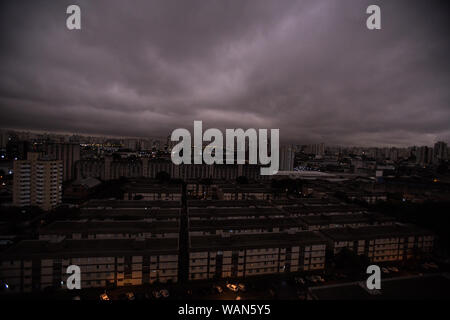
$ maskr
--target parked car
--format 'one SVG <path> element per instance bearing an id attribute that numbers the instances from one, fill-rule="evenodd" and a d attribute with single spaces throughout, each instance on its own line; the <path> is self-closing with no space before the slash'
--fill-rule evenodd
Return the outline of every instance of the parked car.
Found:
<path id="1" fill-rule="evenodd" d="M 428 263 L 428 266 L 433 269 L 439 269 L 438 265 L 433 262 L 429 262 L 431 263 Z"/>
<path id="2" fill-rule="evenodd" d="M 390 273 L 388 269 L 386 267 L 382 267 L 382 272 L 388 274 Z"/>
<path id="3" fill-rule="evenodd" d="M 318 275 L 314 276 L 314 277 L 317 281 L 318 282 L 324 283 L 325 281 L 326 280 L 322 277 Z"/>
<path id="4" fill-rule="evenodd" d="M 235 300 L 240 300 L 243 299 L 239 296 L 237 296 Z"/>
<path id="5" fill-rule="evenodd" d="M 301 277 L 296 277 L 295 280 L 296 283 L 299 284 L 303 285 L 305 284 L 305 280 Z"/>
<path id="6" fill-rule="evenodd" d="M 239 290 L 245 292 L 246 291 L 246 287 L 245 284 L 241 283 L 238 283 L 238 286 Z"/>
<path id="7" fill-rule="evenodd" d="M 237 285 L 233 284 L 227 284 L 226 287 L 230 290 L 234 292 L 237 292 L 239 289 Z"/>
<path id="8" fill-rule="evenodd" d="M 103 301 L 108 301 L 110 300 L 109 296 L 105 293 L 104 293 L 100 295 L 100 300 Z"/>
<path id="9" fill-rule="evenodd" d="M 166 298 L 169 297 L 169 291 L 165 289 L 161 289 L 163 290 L 160 290 L 160 295 L 161 293 L 162 297 Z"/>
<path id="10" fill-rule="evenodd" d="M 223 292 L 223 288 L 221 286 L 217 285 L 216 285 L 213 287 L 216 292 L 220 294 L 221 293 Z"/>
<path id="11" fill-rule="evenodd" d="M 135 296 L 133 292 L 127 292 L 125 295 L 127 299 L 128 300 L 133 301 L 131 300 L 135 300 Z"/>
<path id="12" fill-rule="evenodd" d="M 161 297 L 161 295 L 160 291 L 154 290 L 152 293 L 153 297 L 155 297 L 157 299 Z"/>

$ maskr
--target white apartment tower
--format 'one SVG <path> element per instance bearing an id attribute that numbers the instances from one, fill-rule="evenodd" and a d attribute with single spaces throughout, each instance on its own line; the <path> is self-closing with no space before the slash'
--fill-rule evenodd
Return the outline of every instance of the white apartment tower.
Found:
<path id="1" fill-rule="evenodd" d="M 53 160 L 41 159 L 38 153 L 28 153 L 28 160 L 18 160 L 14 161 L 13 199 L 14 206 L 38 206 L 44 210 L 49 210 L 61 203 L 62 199 L 63 165 L 62 160 Z"/>

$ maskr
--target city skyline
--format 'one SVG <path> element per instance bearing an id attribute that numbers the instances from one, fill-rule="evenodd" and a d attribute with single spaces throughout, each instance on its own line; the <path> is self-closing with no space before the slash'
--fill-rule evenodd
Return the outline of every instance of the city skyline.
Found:
<path id="1" fill-rule="evenodd" d="M 243 5 L 215 2 L 191 1 L 187 4 L 139 1 L 128 7 L 114 1 L 77 1 L 82 13 L 82 30 L 68 31 L 65 26 L 67 2 L 44 2 L 2 3 L 1 17 L 2 29 L 0 43 L 2 47 L 0 65 L 3 75 L 0 84 L 0 127 L 49 131 L 71 131 L 85 134 L 139 137 L 162 136 L 195 120 L 202 120 L 207 127 L 280 128 L 280 139 L 289 143 L 311 143 L 326 142 L 333 145 L 394 146 L 429 145 L 450 139 L 448 100 L 449 74 L 447 20 L 448 4 L 438 1 L 428 5 L 415 1 L 377 1 L 382 11 L 382 29 L 373 31 L 365 28 L 366 10 L 371 1 L 346 2 L 286 1 L 281 4 L 274 1 L 250 1 Z"/>
<path id="2" fill-rule="evenodd" d="M 167 140 L 170 135 L 162 136 L 150 136 L 146 137 L 130 136 L 120 136 L 82 133 L 68 132 L 64 132 L 32 130 L 28 130 L 9 128 L 0 128 L 0 132 L 13 132 L 17 134 L 26 134 L 45 135 L 63 137 L 78 137 L 102 139 L 121 140 L 128 141 L 126 140 L 160 141 Z M 417 147 L 428 147 L 432 148 L 436 144 L 442 142 L 449 144 L 449 141 L 437 140 L 426 145 L 418 144 L 420 145 L 409 145 L 401 146 L 385 144 L 379 145 L 366 146 L 355 144 L 350 144 L 346 145 L 342 144 L 330 144 L 325 141 L 321 141 L 313 143 L 310 143 L 299 141 L 295 143 L 282 143 L 283 146 L 298 146 L 323 145 L 329 148 L 358 148 L 365 149 L 376 148 L 380 149 L 389 148 L 405 149 Z"/>

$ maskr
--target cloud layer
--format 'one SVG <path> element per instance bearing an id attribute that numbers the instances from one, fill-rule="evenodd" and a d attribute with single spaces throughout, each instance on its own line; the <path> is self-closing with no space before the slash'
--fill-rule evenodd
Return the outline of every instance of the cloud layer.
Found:
<path id="1" fill-rule="evenodd" d="M 202 120 L 205 127 L 231 128 L 240 127 L 280 128 L 281 140 L 300 143 L 323 142 L 331 144 L 382 145 L 430 144 L 439 139 L 450 140 L 450 118 L 449 97 L 450 77 L 448 21 L 448 3 L 437 1 L 375 1 L 382 9 L 382 31 L 370 31 L 365 27 L 366 9 L 374 1 L 362 0 L 301 1 L 281 0 L 248 0 L 244 1 L 204 0 L 175 1 L 171 0 L 126 2 L 120 0 L 20 1 L 6 0 L 0 6 L 0 115 L 0 127 L 83 133 L 148 137 L 156 135 L 163 136 L 180 127 L 191 128 L 194 120 Z M 66 8 L 70 3 L 81 6 L 82 31 L 70 31 L 65 28 Z"/>

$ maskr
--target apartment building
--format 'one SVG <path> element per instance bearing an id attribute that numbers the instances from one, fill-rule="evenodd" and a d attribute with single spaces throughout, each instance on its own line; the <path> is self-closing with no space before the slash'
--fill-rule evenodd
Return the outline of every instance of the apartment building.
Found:
<path id="1" fill-rule="evenodd" d="M 365 208 L 357 206 L 349 205 L 326 205 L 322 206 L 316 205 L 318 206 L 282 206 L 282 209 L 286 212 L 291 216 L 299 217 L 303 216 L 312 215 L 324 215 L 322 214 L 331 215 L 355 214 L 357 213 L 366 213 L 367 211 Z"/>
<path id="2" fill-rule="evenodd" d="M 246 277 L 256 275 L 274 274 L 287 272 L 310 271 L 323 270 L 325 265 L 326 240 L 320 234 L 312 232 L 302 232 L 294 234 L 262 234 L 223 236 L 204 236 L 190 237 L 189 268 L 189 280 L 238 277 Z"/>
<path id="3" fill-rule="evenodd" d="M 255 208 L 268 207 L 272 207 L 272 205 L 269 201 L 261 200 L 236 200 L 232 201 L 222 200 L 188 200 L 188 207 L 191 208 L 221 208 L 219 207 L 226 208 L 239 208 L 244 207 L 248 208 L 251 207 Z"/>
<path id="4" fill-rule="evenodd" d="M 248 234 L 285 233 L 295 233 L 308 229 L 304 222 L 298 219 L 286 218 L 268 218 L 266 219 L 198 219 L 189 221 L 189 235 L 194 236 L 219 235 Z"/>
<path id="5" fill-rule="evenodd" d="M 335 206 L 340 204 L 342 203 L 338 200 L 334 198 L 326 197 L 328 198 L 305 198 L 283 199 L 275 199 L 271 202 L 277 206 L 300 206 L 304 207 L 317 206 Z"/>
<path id="6" fill-rule="evenodd" d="M 17 206 L 38 206 L 44 210 L 49 210 L 61 203 L 62 199 L 63 165 L 61 160 L 52 160 L 43 158 L 37 153 L 28 153 L 28 160 L 14 160 L 13 198 L 13 204 Z"/>
<path id="7" fill-rule="evenodd" d="M 297 219 L 301 220 L 307 226 L 306 228 L 311 231 L 316 230 L 335 228 L 351 227 L 356 228 L 358 227 L 375 226 L 391 225 L 394 224 L 395 219 L 381 214 L 373 213 L 357 213 L 353 214 L 352 213 L 348 214 L 330 214 L 312 215 L 302 216 Z"/>
<path id="8" fill-rule="evenodd" d="M 155 200 L 160 200 L 181 201 L 182 193 L 182 186 L 177 184 L 178 185 L 165 185 L 143 184 L 131 184 L 126 187 L 124 195 L 124 200 L 144 200 L 148 201 Z"/>
<path id="9" fill-rule="evenodd" d="M 354 251 L 359 255 L 365 255 L 369 258 L 371 262 L 380 262 L 401 261 L 415 257 L 419 257 L 432 252 L 434 243 L 434 235 L 430 232 L 414 226 L 397 224 L 388 226 L 373 226 L 357 228 L 337 228 L 320 231 L 329 241 L 329 247 L 335 256 L 343 248 L 347 248 Z"/>
<path id="10" fill-rule="evenodd" d="M 166 201 L 158 200 L 154 201 L 134 200 L 91 200 L 80 206 L 84 209 L 101 209 L 130 210 L 134 210 L 138 211 L 140 210 L 144 211 L 153 208 L 181 208 L 181 201 Z"/>
<path id="11" fill-rule="evenodd" d="M 133 178 L 145 177 L 146 178 L 155 178 L 159 172 L 167 172 L 171 178 L 188 180 L 189 179 L 204 179 L 235 180 L 240 176 L 245 176 L 249 179 L 256 180 L 269 180 L 270 176 L 260 174 L 261 165 L 251 165 L 247 164 L 243 165 L 235 165 L 218 164 L 214 165 L 200 164 L 187 164 L 175 165 L 169 160 L 163 159 L 137 158 L 115 160 L 110 156 L 106 156 L 102 159 L 83 159 L 75 162 L 75 172 L 76 178 L 80 178 L 95 177 L 105 181 L 115 179 L 119 179 L 120 177 Z"/>
<path id="12" fill-rule="evenodd" d="M 197 220 L 215 220 L 238 219 L 255 219 L 282 218 L 287 216 L 286 212 L 285 212 L 280 209 L 272 207 L 242 207 L 238 208 L 228 207 L 209 207 L 207 208 L 188 208 L 188 215 L 190 221 Z"/>
<path id="13" fill-rule="evenodd" d="M 156 222 L 138 221 L 100 221 L 93 220 L 89 221 L 56 221 L 39 229 L 39 240 L 51 240 L 70 239 L 74 240 L 93 239 L 142 239 L 140 240 L 155 238 L 179 238 L 179 226 L 178 221 L 160 221 Z"/>
<path id="14" fill-rule="evenodd" d="M 0 282 L 7 285 L 9 292 L 24 292 L 39 291 L 49 287 L 58 288 L 66 288 L 66 281 L 68 276 L 66 272 L 69 265 L 78 265 L 81 270 L 81 289 L 85 288 L 133 285 L 141 285 L 147 283 L 177 281 L 178 267 L 178 239 L 148 239 L 144 240 L 118 239 L 114 240 L 65 240 L 57 242 L 38 240 L 25 240 L 10 248 L 0 255 Z"/>
<path id="15" fill-rule="evenodd" d="M 383 192 L 379 192 L 362 190 L 351 190 L 347 191 L 342 191 L 345 195 L 350 201 L 357 201 L 357 200 L 366 202 L 370 204 L 377 203 L 375 202 L 382 201 L 387 201 L 387 193 Z"/>
<path id="16" fill-rule="evenodd" d="M 158 201 L 150 201 L 138 200 L 134 201 L 122 200 L 109 201 L 99 200 L 91 200 L 82 205 L 80 211 L 79 219 L 102 220 L 127 221 L 139 220 L 148 222 L 159 221 L 179 221 L 181 210 L 181 202 L 179 201 L 162 200 Z"/>
<path id="17" fill-rule="evenodd" d="M 126 209 L 81 209 L 80 219 L 89 219 L 98 221 L 103 220 L 126 221 L 144 221 L 148 222 L 159 221 L 178 221 L 180 218 L 181 209 L 173 208 L 150 208 L 146 210 Z"/>
<path id="18" fill-rule="evenodd" d="M 217 193 L 218 199 L 223 200 L 244 200 L 248 199 L 261 200 L 272 200 L 276 195 L 274 190 L 268 186 L 264 185 L 256 184 L 253 185 L 252 184 L 248 185 L 222 185 L 218 187 Z"/>
<path id="19" fill-rule="evenodd" d="M 190 179 L 186 181 L 186 193 L 189 198 L 194 199 L 211 200 L 217 197 L 217 190 L 219 185 L 220 185 L 226 182 L 222 180 L 204 179 Z"/>
<path id="20" fill-rule="evenodd" d="M 50 143 L 46 145 L 46 151 L 48 155 L 57 160 L 61 160 L 63 164 L 63 180 L 66 181 L 73 179 L 74 175 L 74 163 L 80 160 L 80 145 L 72 143 Z"/>

